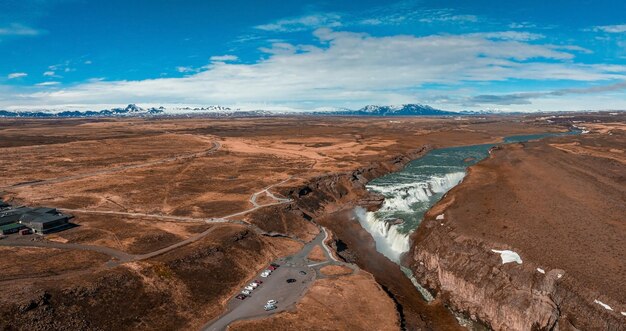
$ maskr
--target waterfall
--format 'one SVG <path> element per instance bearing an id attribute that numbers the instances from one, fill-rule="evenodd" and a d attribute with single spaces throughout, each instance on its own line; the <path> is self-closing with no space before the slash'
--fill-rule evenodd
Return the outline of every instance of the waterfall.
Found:
<path id="1" fill-rule="evenodd" d="M 459 183 L 465 176 L 465 172 L 454 172 L 439 176 L 434 176 L 422 181 L 418 181 L 413 183 L 402 183 L 387 185 L 367 185 L 368 189 L 381 194 L 385 195 L 385 201 L 380 210 L 384 212 L 388 211 L 390 212 L 394 211 L 411 212 L 415 211 L 413 204 L 421 202 L 430 202 L 434 196 L 443 194 Z"/>
<path id="2" fill-rule="evenodd" d="M 403 178 L 409 182 L 401 183 L 388 183 L 367 185 L 368 189 L 384 195 L 385 199 L 382 207 L 376 212 L 368 212 L 360 206 L 355 209 L 355 215 L 363 228 L 371 234 L 376 243 L 376 249 L 392 261 L 399 263 L 402 254 L 408 251 L 410 247 L 409 236 L 414 229 L 406 230 L 406 226 L 401 220 L 397 222 L 394 213 L 401 213 L 418 214 L 421 222 L 421 216 L 426 211 L 450 189 L 460 183 L 465 175 L 461 170 L 444 174 L 434 175 L 424 178 L 413 177 Z"/>
<path id="3" fill-rule="evenodd" d="M 363 207 L 356 207 L 354 212 L 357 219 L 363 228 L 371 234 L 375 241 L 377 250 L 394 262 L 399 263 L 401 254 L 409 250 L 409 234 L 404 234 L 399 231 L 399 227 L 383 220 L 378 220 L 373 212 L 367 212 Z"/>

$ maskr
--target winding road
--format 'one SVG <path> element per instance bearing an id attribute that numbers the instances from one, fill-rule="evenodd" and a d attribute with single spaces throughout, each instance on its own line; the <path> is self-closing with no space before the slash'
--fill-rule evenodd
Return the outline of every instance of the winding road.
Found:
<path id="1" fill-rule="evenodd" d="M 103 246 L 69 243 L 62 243 L 47 241 L 35 241 L 14 235 L 0 241 L 0 246 L 19 247 L 38 247 L 62 249 L 84 250 L 97 252 L 111 256 L 114 260 L 107 262 L 107 266 L 111 267 L 124 263 L 144 260 L 157 256 L 199 240 L 205 237 L 214 231 L 217 227 L 211 227 L 210 229 L 174 244 L 164 248 L 145 254 L 130 254 L 123 251 L 108 247 Z M 246 214 L 257 209 L 269 206 L 291 202 L 291 200 L 277 197 L 269 191 L 273 187 L 280 185 L 294 178 L 291 177 L 278 183 L 266 187 L 260 191 L 252 194 L 249 200 L 253 205 L 253 207 L 244 211 L 217 218 L 197 218 L 156 214 L 99 210 L 75 209 L 58 209 L 65 212 L 95 214 L 116 215 L 133 217 L 152 218 L 176 221 L 189 222 L 203 222 L 211 224 L 218 223 L 228 223 L 245 225 L 251 228 L 258 233 L 264 235 L 273 235 L 264 231 L 256 226 L 240 220 L 230 220 L 229 218 Z M 256 202 L 256 198 L 263 193 L 278 201 L 276 202 L 261 205 Z"/>
<path id="2" fill-rule="evenodd" d="M 268 278 L 264 278 L 265 283 L 257 289 L 252 297 L 244 301 L 232 298 L 229 302 L 227 311 L 215 320 L 204 326 L 203 330 L 223 330 L 231 323 L 238 320 L 270 315 L 282 311 L 293 308 L 316 279 L 330 277 L 322 274 L 320 269 L 328 265 L 342 265 L 351 268 L 355 274 L 358 270 L 357 266 L 338 261 L 333 255 L 325 242 L 329 236 L 324 227 L 313 241 L 306 243 L 300 239 L 286 234 L 268 233 L 257 226 L 234 218 L 268 206 L 291 203 L 291 199 L 279 197 L 269 190 L 296 178 L 292 176 L 252 194 L 249 199 L 252 207 L 243 211 L 220 217 L 203 218 L 120 211 L 58 208 L 64 212 L 75 213 L 113 215 L 132 217 L 151 218 L 180 222 L 203 222 L 212 224 L 227 223 L 245 225 L 261 235 L 279 235 L 291 238 L 305 244 L 298 253 L 276 260 L 282 266 Z M 207 230 L 172 245 L 144 254 L 131 254 L 111 247 L 73 243 L 62 243 L 43 240 L 31 240 L 27 237 L 12 235 L 0 241 L 0 246 L 17 247 L 35 247 L 90 251 L 108 255 L 113 258 L 106 263 L 106 267 L 114 267 L 125 263 L 146 260 L 166 253 L 202 239 L 220 227 L 214 226 Z M 17 188 L 57 183 L 106 174 L 208 155 L 218 150 L 222 146 L 217 142 L 213 142 L 213 147 L 202 152 L 181 155 L 143 163 L 117 167 L 88 173 L 32 182 L 16 184 L 5 188 Z M 315 246 L 321 246 L 327 261 L 314 263 L 306 258 Z M 267 311 L 263 309 L 264 304 L 269 298 L 279 301 L 277 310 Z M 66 277 L 67 273 L 32 277 L 37 278 L 53 279 Z M 263 204 L 257 201 L 262 194 L 275 201 Z M 92 268 L 86 270 L 70 272 L 76 274 L 92 272 Z M 295 283 L 285 283 L 288 278 L 297 279 Z M 13 281 L 13 279 L 0 282 Z"/>
<path id="3" fill-rule="evenodd" d="M 265 194 L 269 197 L 277 201 L 275 204 L 286 203 L 291 202 L 291 199 L 282 198 L 278 197 L 271 192 L 269 190 L 274 187 L 280 185 L 281 185 L 295 178 L 297 178 L 293 176 L 290 177 L 280 182 L 269 186 L 260 191 L 253 194 L 252 195 L 249 200 L 253 205 L 254 207 L 258 208 L 267 206 L 269 205 L 261 205 L 257 203 L 257 199 L 261 194 Z"/>
<path id="4" fill-rule="evenodd" d="M 143 260 L 167 253 L 172 250 L 199 240 L 210 234 L 212 232 L 218 228 L 212 227 L 201 233 L 196 234 L 184 240 L 164 248 L 145 254 L 130 254 L 120 250 L 104 246 L 68 243 L 63 243 L 47 241 L 34 241 L 24 237 L 13 236 L 0 241 L 0 246 L 19 247 L 37 247 L 63 249 L 93 251 L 111 256 L 114 260 L 108 262 L 106 265 L 112 267 L 124 263 Z"/>
<path id="5" fill-rule="evenodd" d="M 59 210 L 72 213 L 100 214 L 109 215 L 114 215 L 134 217 L 153 218 L 158 219 L 178 221 L 199 222 L 216 223 L 231 222 L 227 219 L 238 216 L 241 216 L 264 207 L 293 202 L 291 199 L 277 197 L 277 196 L 268 190 L 276 186 L 281 185 L 295 178 L 293 176 L 278 183 L 266 187 L 260 191 L 253 193 L 249 199 L 249 200 L 253 207 L 243 211 L 219 217 L 205 218 L 178 216 L 158 214 L 152 214 L 133 212 L 110 211 L 106 210 L 77 209 L 59 208 Z M 260 204 L 256 201 L 261 194 L 265 194 L 276 201 L 271 203 L 264 204 Z"/>

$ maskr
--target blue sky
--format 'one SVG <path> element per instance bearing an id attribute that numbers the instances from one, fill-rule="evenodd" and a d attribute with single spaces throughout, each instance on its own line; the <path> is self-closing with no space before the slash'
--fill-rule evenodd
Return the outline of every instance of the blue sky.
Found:
<path id="1" fill-rule="evenodd" d="M 310 109 L 320 107 L 360 107 L 366 104 L 422 103 L 445 109 L 560 110 L 602 109 L 626 109 L 626 2 L 622 1 L 346 1 L 152 1 L 22 0 L 0 0 L 0 107 L 10 109 L 67 108 L 99 108 L 134 103 L 145 105 L 224 105 L 245 108 L 287 109 Z"/>

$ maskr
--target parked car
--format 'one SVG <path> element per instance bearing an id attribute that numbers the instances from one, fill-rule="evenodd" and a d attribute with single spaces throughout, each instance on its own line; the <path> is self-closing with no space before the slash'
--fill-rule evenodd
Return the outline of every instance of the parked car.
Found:
<path id="1" fill-rule="evenodd" d="M 258 284 L 253 282 L 248 285 L 249 286 L 253 288 L 256 288 L 260 285 Z"/>
<path id="2" fill-rule="evenodd" d="M 269 270 L 273 271 L 277 269 L 277 268 L 271 265 L 268 267 L 268 271 Z"/>
<path id="3" fill-rule="evenodd" d="M 299 274 L 304 275 L 306 275 L 306 272 L 304 271 L 299 271 Z"/>
<path id="4" fill-rule="evenodd" d="M 249 295 L 251 294 L 251 292 L 247 290 L 244 290 L 240 292 L 242 293 L 240 294 Z"/>
<path id="5" fill-rule="evenodd" d="M 265 305 L 264 308 L 267 311 L 273 310 L 277 308 L 275 305 Z"/>
<path id="6" fill-rule="evenodd" d="M 290 278 L 291 279 L 287 279 L 286 282 L 288 283 L 292 283 L 296 282 L 296 279 Z"/>
<path id="7" fill-rule="evenodd" d="M 276 268 L 279 268 L 280 266 L 280 265 L 275 263 L 271 263 L 270 265 Z"/>
<path id="8" fill-rule="evenodd" d="M 239 294 L 235 297 L 240 300 L 245 300 L 247 297 L 248 296 L 243 294 Z"/>
<path id="9" fill-rule="evenodd" d="M 244 289 L 249 291 L 253 291 L 255 289 L 251 286 L 246 286 Z"/>
<path id="10" fill-rule="evenodd" d="M 23 229 L 19 231 L 20 235 L 28 235 L 32 234 L 32 230 L 27 228 L 28 229 Z"/>
<path id="11" fill-rule="evenodd" d="M 273 299 L 267 301 L 267 305 L 276 305 L 277 301 Z"/>
<path id="12" fill-rule="evenodd" d="M 264 278 L 267 278 L 269 275 L 269 273 L 262 272 L 260 276 Z"/>
<path id="13" fill-rule="evenodd" d="M 254 280 L 253 283 L 255 283 L 259 285 L 263 283 L 263 281 L 259 280 Z"/>

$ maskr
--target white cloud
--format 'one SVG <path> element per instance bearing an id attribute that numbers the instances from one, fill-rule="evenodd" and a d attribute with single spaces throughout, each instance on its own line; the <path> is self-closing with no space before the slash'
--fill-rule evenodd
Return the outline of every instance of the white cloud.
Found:
<path id="1" fill-rule="evenodd" d="M 53 86 L 61 84 L 59 83 L 61 82 L 53 81 L 47 81 L 49 82 L 44 82 L 36 84 L 38 86 Z"/>
<path id="2" fill-rule="evenodd" d="M 413 24 L 417 22 L 429 24 L 444 23 L 475 23 L 480 21 L 479 17 L 474 15 L 460 14 L 451 9 L 439 9 L 435 10 L 421 9 L 416 9 L 409 5 L 400 3 L 378 8 L 364 14 L 362 18 L 356 20 L 355 24 L 376 26 L 381 25 L 390 25 Z M 351 25 L 349 21 L 346 25 Z"/>
<path id="3" fill-rule="evenodd" d="M 476 33 L 469 35 L 474 36 L 483 37 L 489 39 L 513 40 L 522 41 L 530 41 L 535 40 L 542 39 L 546 36 L 539 34 L 527 32 L 513 31 L 503 31 L 501 32 L 496 32 Z"/>
<path id="4" fill-rule="evenodd" d="M 330 13 L 325 14 L 318 14 L 286 19 L 279 20 L 272 23 L 256 26 L 255 28 L 260 30 L 276 32 L 293 32 L 314 29 L 320 27 L 337 27 L 341 26 L 341 18 L 338 14 Z"/>
<path id="5" fill-rule="evenodd" d="M 370 19 L 365 19 L 360 21 L 359 23 L 365 25 L 381 25 L 385 23 L 383 20 L 384 19 L 376 18 L 368 18 Z"/>
<path id="6" fill-rule="evenodd" d="M 597 32 L 614 33 L 622 33 L 626 32 L 626 24 L 622 24 L 618 25 L 614 25 L 598 26 L 592 28 L 592 30 Z"/>
<path id="7" fill-rule="evenodd" d="M 93 63 L 91 60 L 87 60 L 83 62 L 85 63 L 83 64 L 89 65 Z"/>
<path id="8" fill-rule="evenodd" d="M 466 22 L 472 22 L 470 23 L 478 22 L 478 17 L 474 15 L 455 15 L 447 13 L 442 14 L 438 16 L 425 17 L 418 20 L 424 23 L 449 22 L 457 23 Z"/>
<path id="9" fill-rule="evenodd" d="M 43 73 L 43 76 L 51 77 L 55 76 L 55 72 L 53 71 L 47 71 Z"/>
<path id="10" fill-rule="evenodd" d="M 65 61 L 62 63 L 48 66 L 49 71 L 57 72 L 59 71 L 66 72 L 73 72 L 77 70 L 75 68 L 71 66 L 71 61 L 67 60 L 69 61 Z"/>
<path id="11" fill-rule="evenodd" d="M 393 14 L 389 14 L 382 16 L 364 19 L 358 22 L 358 24 L 375 26 L 380 25 L 397 25 L 411 21 L 415 13 L 403 13 L 399 14 L 394 12 Z"/>
<path id="12" fill-rule="evenodd" d="M 511 23 L 507 26 L 511 29 L 523 29 L 536 28 L 537 26 L 538 25 L 528 22 L 514 22 L 512 23 Z"/>
<path id="13" fill-rule="evenodd" d="M 210 57 L 210 60 L 216 62 L 222 62 L 233 61 L 237 61 L 238 59 L 238 57 L 234 55 L 222 55 L 220 56 L 214 56 Z"/>
<path id="14" fill-rule="evenodd" d="M 21 72 L 17 72 L 15 73 L 11 73 L 6 77 L 9 79 L 15 79 L 25 77 L 29 75 L 26 73 Z"/>
<path id="15" fill-rule="evenodd" d="M 464 101 L 463 103 L 469 106 L 478 104 L 511 105 L 515 105 L 532 104 L 532 99 L 555 97 L 567 95 L 578 95 L 593 94 L 626 90 L 626 81 L 616 82 L 618 83 L 581 88 L 571 88 L 540 92 L 525 92 L 509 94 L 487 95 L 478 95 Z"/>
<path id="16" fill-rule="evenodd" d="M 43 31 L 39 30 L 20 24 L 12 24 L 6 27 L 0 27 L 0 36 L 35 36 L 43 33 Z"/>
<path id="17" fill-rule="evenodd" d="M 192 67 L 180 66 L 179 66 L 175 69 L 180 73 L 186 73 L 193 72 L 195 71 Z"/>
<path id="18" fill-rule="evenodd" d="M 163 78 L 138 81 L 94 81 L 67 88 L 31 93 L 16 93 L 9 99 L 12 106 L 17 103 L 50 105 L 92 103 L 130 103 L 247 104 L 271 103 L 292 106 L 313 106 L 326 105 L 357 106 L 369 103 L 404 103 L 420 101 L 428 92 L 423 85 L 438 84 L 454 87 L 470 82 L 476 83 L 515 80 L 549 81 L 562 80 L 585 82 L 595 81 L 626 80 L 626 65 L 579 64 L 575 62 L 576 51 L 558 48 L 549 44 L 538 44 L 536 37 L 525 34 L 494 34 L 433 35 L 421 37 L 406 35 L 376 37 L 362 33 L 340 32 L 325 28 L 316 30 L 314 34 L 319 40 L 319 45 L 297 45 L 286 43 L 277 43 L 263 50 L 268 55 L 263 59 L 251 64 L 215 61 L 200 69 L 202 71 L 180 78 Z M 460 96 L 471 97 L 466 90 Z"/>

